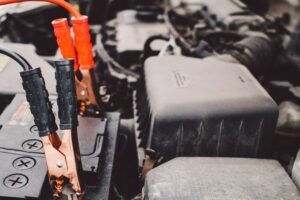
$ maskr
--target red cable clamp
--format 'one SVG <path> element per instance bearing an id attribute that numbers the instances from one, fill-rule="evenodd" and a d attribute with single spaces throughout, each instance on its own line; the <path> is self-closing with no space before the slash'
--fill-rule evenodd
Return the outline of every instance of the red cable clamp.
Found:
<path id="1" fill-rule="evenodd" d="M 76 51 L 74 45 L 73 40 L 71 36 L 70 28 L 68 24 L 68 20 L 65 18 L 61 18 L 59 19 L 53 20 L 52 23 L 54 29 L 54 33 L 56 37 L 56 40 L 63 58 L 68 59 L 74 59 L 74 70 L 77 71 L 79 67 L 78 60 L 77 61 Z"/>
<path id="2" fill-rule="evenodd" d="M 75 43 L 76 48 L 79 62 L 80 66 L 81 69 L 85 69 L 89 70 L 94 68 L 94 60 L 93 56 L 91 38 L 89 30 L 88 17 L 86 16 L 76 17 L 72 17 L 73 31 L 74 31 Z"/>

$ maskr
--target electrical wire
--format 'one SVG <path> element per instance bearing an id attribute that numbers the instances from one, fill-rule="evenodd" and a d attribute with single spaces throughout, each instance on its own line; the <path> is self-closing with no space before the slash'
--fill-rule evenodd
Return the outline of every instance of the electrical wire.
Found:
<path id="1" fill-rule="evenodd" d="M 23 69 L 25 72 L 25 70 L 29 70 L 32 69 L 31 65 L 29 64 L 25 58 L 18 54 L 14 52 L 1 47 L 0 48 L 0 53 L 5 55 L 11 58 L 17 62 Z"/>
<path id="2" fill-rule="evenodd" d="M 148 38 L 145 42 L 144 44 L 144 48 L 141 56 L 140 57 L 140 62 L 143 63 L 147 58 L 156 54 L 157 53 L 153 50 L 152 50 L 151 46 L 152 42 L 154 42 L 156 40 L 162 40 L 167 42 L 168 40 L 169 42 L 170 37 L 165 35 L 157 34 L 158 35 L 153 35 L 149 37 Z"/>
<path id="3" fill-rule="evenodd" d="M 165 23 L 168 28 L 173 36 L 181 42 L 185 47 L 185 48 L 190 49 L 192 49 L 193 48 L 191 43 L 188 41 L 182 36 L 181 35 L 176 29 L 173 25 L 170 17 L 170 13 L 172 10 L 171 8 L 167 8 L 165 11 L 164 17 Z"/>
<path id="4" fill-rule="evenodd" d="M 81 17 L 81 15 L 79 11 L 73 6 L 69 3 L 63 0 L 0 0 L 0 5 L 10 4 L 15 3 L 25 2 L 32 1 L 42 1 L 52 3 L 60 6 L 64 8 L 75 17 L 77 18 Z"/>
<path id="5" fill-rule="evenodd" d="M 28 69 L 32 69 L 32 67 L 26 59 L 22 56 L 16 52 L 14 52 L 16 55 L 20 57 L 20 59 L 21 59 L 28 65 Z"/>
<path id="6" fill-rule="evenodd" d="M 122 66 L 116 61 L 111 57 L 105 49 L 103 45 L 101 40 L 101 36 L 99 35 L 97 35 L 96 38 L 96 47 L 95 49 L 97 54 L 102 58 L 105 63 L 110 64 L 111 67 L 114 67 L 123 73 L 127 75 L 131 76 L 135 78 L 139 78 L 139 75 L 136 73 Z"/>

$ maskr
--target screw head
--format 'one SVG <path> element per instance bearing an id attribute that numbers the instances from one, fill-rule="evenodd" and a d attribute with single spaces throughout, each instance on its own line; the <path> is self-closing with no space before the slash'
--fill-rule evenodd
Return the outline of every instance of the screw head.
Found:
<path id="1" fill-rule="evenodd" d="M 12 175 L 8 175 L 4 180 L 3 183 L 7 188 L 16 189 L 24 187 L 26 184 L 27 186 L 28 181 L 28 177 L 23 174 L 10 174 Z"/>
<path id="2" fill-rule="evenodd" d="M 36 139 L 32 139 L 25 141 L 22 145 L 23 149 L 30 152 L 34 151 L 38 151 L 38 150 L 42 149 L 43 145 L 41 141 Z"/>
<path id="3" fill-rule="evenodd" d="M 34 167 L 36 163 L 36 160 L 34 158 L 28 157 L 20 157 L 16 159 L 13 162 L 13 167 L 17 169 L 22 170 L 30 169 Z"/>

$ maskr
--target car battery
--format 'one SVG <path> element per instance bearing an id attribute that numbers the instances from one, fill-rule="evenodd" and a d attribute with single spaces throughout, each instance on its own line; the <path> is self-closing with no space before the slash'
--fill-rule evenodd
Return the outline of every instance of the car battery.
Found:
<path id="1" fill-rule="evenodd" d="M 10 104 L 4 111 L 0 117 L 0 123 L 1 127 L 0 134 L 0 176 L 2 181 L 0 184 L 0 200 L 7 199 L 34 199 L 38 200 L 51 199 L 52 194 L 50 190 L 47 175 L 47 167 L 44 157 L 43 146 L 34 123 L 25 95 L 21 94 L 17 94 Z M 104 118 L 87 118 L 79 117 L 78 138 L 84 174 L 84 180 L 87 185 L 86 195 L 88 199 L 96 195 L 101 194 L 105 199 L 109 199 L 109 191 L 111 180 L 119 123 L 119 113 L 107 113 Z M 55 116 L 57 113 L 56 96 L 51 96 L 49 101 L 53 102 L 53 109 Z M 100 185 L 104 187 L 94 187 Z"/>
<path id="2" fill-rule="evenodd" d="M 2 45 L 6 48 L 19 54 L 28 60 L 28 61 L 32 66 L 34 68 L 40 67 L 48 90 L 49 94 L 56 94 L 55 84 L 54 79 L 55 81 L 55 69 L 47 62 L 41 57 L 35 53 L 35 47 L 30 44 L 9 43 L 5 43 Z M 21 72 L 21 67 L 15 61 L 8 57 L 4 55 L 0 55 L 0 95 L 13 95 L 19 93 L 25 93 L 22 85 L 22 81 L 19 75 L 20 70 Z"/>

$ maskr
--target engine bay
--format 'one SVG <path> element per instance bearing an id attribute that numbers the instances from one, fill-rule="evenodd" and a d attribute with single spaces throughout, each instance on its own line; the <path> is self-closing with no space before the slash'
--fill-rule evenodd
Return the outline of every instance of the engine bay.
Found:
<path id="1" fill-rule="evenodd" d="M 37 200 L 52 199 L 115 200 L 195 200 L 265 200 L 300 200 L 300 75 L 300 2 L 289 0 L 173 0 L 166 1 L 154 0 L 111 0 L 107 1 L 87 0 L 0 0 L 1 9 L 0 40 L 0 175 L 0 200 L 18 199 Z"/>

